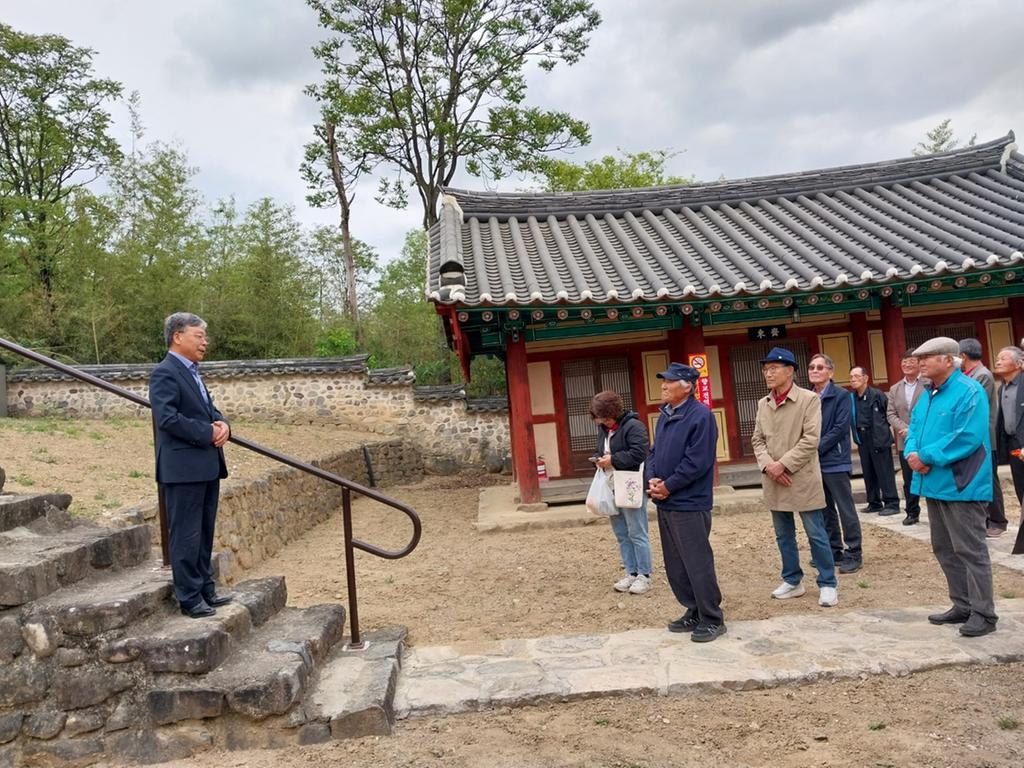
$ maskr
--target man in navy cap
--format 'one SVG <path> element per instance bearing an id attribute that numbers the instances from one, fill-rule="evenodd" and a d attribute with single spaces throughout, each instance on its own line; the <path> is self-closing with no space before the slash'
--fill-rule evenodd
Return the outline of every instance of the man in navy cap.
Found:
<path id="1" fill-rule="evenodd" d="M 713 494 L 713 471 L 716 458 L 717 426 L 713 415 L 708 407 L 694 399 L 693 392 L 700 373 L 690 366 L 673 362 L 660 374 L 662 404 L 653 447 L 644 466 L 649 494 L 656 504 L 667 578 L 676 598 L 686 609 L 684 615 L 668 624 L 671 632 L 689 632 L 694 643 L 712 641 L 726 632 L 712 549 L 709 540 Z"/>
<path id="2" fill-rule="evenodd" d="M 760 363 L 770 393 L 758 403 L 752 445 L 760 469 L 765 502 L 771 514 L 782 561 L 782 583 L 771 593 L 774 599 L 800 598 L 805 592 L 796 539 L 794 513 L 799 513 L 810 544 L 812 560 L 818 571 L 819 604 L 828 607 L 838 603 L 834 558 L 822 513 L 826 505 L 818 452 L 822 421 L 822 408 L 819 396 L 793 383 L 797 362 L 791 350 L 775 347 Z"/>

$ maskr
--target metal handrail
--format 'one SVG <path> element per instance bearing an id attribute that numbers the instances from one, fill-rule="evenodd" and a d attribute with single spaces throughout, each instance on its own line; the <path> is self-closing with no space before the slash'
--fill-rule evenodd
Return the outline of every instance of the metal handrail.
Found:
<path id="1" fill-rule="evenodd" d="M 354 549 L 359 549 L 384 559 L 399 559 L 411 553 L 417 546 L 421 537 L 422 525 L 418 514 L 409 506 L 372 489 L 246 439 L 232 434 L 229 441 L 249 450 L 342 487 L 342 501 L 348 595 L 349 599 L 350 649 L 360 650 L 366 647 L 360 636 L 354 564 Z M 413 533 L 408 545 L 398 550 L 387 550 L 352 537 L 351 495 L 353 491 L 404 513 L 412 521 Z M 16 354 L 150 409 L 151 403 L 140 395 L 64 364 L 0 337 L 0 347 Z M 167 523 L 162 494 L 158 489 L 162 543 L 164 550 L 164 564 L 167 565 Z"/>

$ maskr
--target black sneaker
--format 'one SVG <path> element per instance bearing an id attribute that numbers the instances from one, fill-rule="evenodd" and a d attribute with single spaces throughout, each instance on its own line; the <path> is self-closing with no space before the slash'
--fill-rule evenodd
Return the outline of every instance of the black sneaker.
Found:
<path id="1" fill-rule="evenodd" d="M 862 567 L 862 561 L 860 558 L 846 557 L 838 564 L 838 571 L 843 574 L 853 573 L 860 570 Z"/>
<path id="2" fill-rule="evenodd" d="M 699 624 L 692 632 L 691 637 L 691 641 L 701 643 L 714 641 L 717 637 L 725 634 L 727 631 L 726 625 L 722 624 Z"/>
<path id="3" fill-rule="evenodd" d="M 685 633 L 694 631 L 700 623 L 699 618 L 696 614 L 692 614 L 688 612 L 678 619 L 670 622 L 667 627 L 670 632 L 679 633 Z"/>
<path id="4" fill-rule="evenodd" d="M 903 525 L 907 526 L 914 525 L 919 523 L 919 516 L 915 515 L 907 514 L 902 523 Z"/>
<path id="5" fill-rule="evenodd" d="M 878 513 L 881 516 L 888 516 L 897 515 L 901 512 L 898 506 L 886 506 L 879 510 Z"/>
<path id="6" fill-rule="evenodd" d="M 963 624 L 970 618 L 970 614 L 954 607 L 942 613 L 929 615 L 927 620 L 931 623 L 936 625 L 951 624 Z"/>
<path id="7" fill-rule="evenodd" d="M 983 617 L 979 614 L 975 613 L 959 628 L 960 635 L 968 637 L 977 637 L 989 634 L 996 630 L 996 623 Z"/>
<path id="8" fill-rule="evenodd" d="M 873 514 L 878 513 L 882 510 L 882 506 L 867 505 L 860 510 L 860 514 Z"/>

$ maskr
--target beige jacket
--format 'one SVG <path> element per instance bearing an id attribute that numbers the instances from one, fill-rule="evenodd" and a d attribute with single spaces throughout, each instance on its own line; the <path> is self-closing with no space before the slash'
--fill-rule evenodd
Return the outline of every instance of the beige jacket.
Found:
<path id="1" fill-rule="evenodd" d="M 774 460 L 782 461 L 791 477 L 792 485 L 787 487 L 762 474 L 762 482 L 765 502 L 770 510 L 799 512 L 816 510 L 826 507 L 817 449 L 821 430 L 821 404 L 817 394 L 794 384 L 782 405 L 777 407 L 771 394 L 759 400 L 752 440 L 752 445 L 759 467 L 762 471 Z"/>
<path id="2" fill-rule="evenodd" d="M 902 378 L 889 389 L 887 396 L 887 420 L 893 431 L 897 449 L 900 454 L 904 451 L 905 439 L 901 434 L 901 430 L 909 428 L 910 416 L 911 412 L 916 405 L 923 391 L 928 380 L 920 376 L 918 380 L 918 385 L 909 408 L 906 401 L 906 390 L 907 384 L 906 379 Z"/>

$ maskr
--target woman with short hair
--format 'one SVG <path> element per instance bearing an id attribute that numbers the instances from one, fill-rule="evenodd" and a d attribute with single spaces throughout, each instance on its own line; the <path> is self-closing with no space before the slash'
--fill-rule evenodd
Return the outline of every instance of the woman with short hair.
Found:
<path id="1" fill-rule="evenodd" d="M 638 471 L 649 453 L 649 440 L 646 428 L 636 412 L 626 410 L 621 395 L 612 391 L 603 391 L 593 397 L 590 408 L 590 416 L 598 426 L 597 447 L 592 460 L 596 466 L 607 471 Z M 618 513 L 608 519 L 618 542 L 625 575 L 612 586 L 616 591 L 642 595 L 651 589 L 651 554 L 648 530 L 647 502 L 645 495 L 640 508 L 618 508 Z"/>

